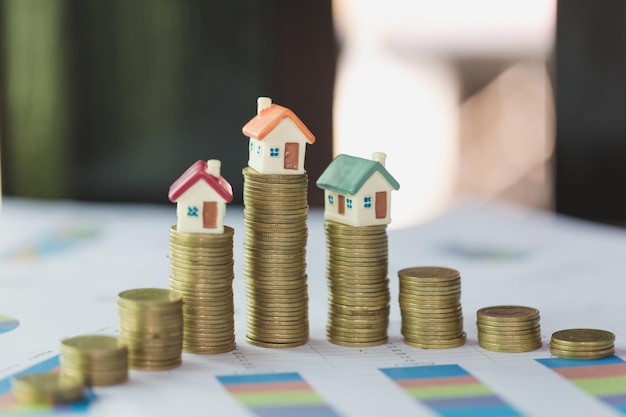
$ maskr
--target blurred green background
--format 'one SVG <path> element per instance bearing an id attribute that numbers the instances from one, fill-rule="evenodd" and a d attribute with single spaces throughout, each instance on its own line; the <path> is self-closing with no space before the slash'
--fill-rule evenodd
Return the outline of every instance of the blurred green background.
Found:
<path id="1" fill-rule="evenodd" d="M 256 113 L 256 96 L 265 95 L 294 111 L 316 136 L 317 142 L 307 149 L 307 168 L 311 185 L 332 158 L 332 95 L 337 47 L 333 31 L 330 0 L 310 2 L 237 0 L 233 1 L 173 0 L 1 0 L 0 5 L 0 119 L 3 193 L 27 197 L 112 201 L 166 202 L 168 186 L 197 159 L 222 159 L 222 173 L 235 189 L 235 201 L 241 203 L 242 169 L 247 163 L 247 141 L 240 129 Z M 321 204 L 321 192 L 310 190 L 310 202 Z"/>

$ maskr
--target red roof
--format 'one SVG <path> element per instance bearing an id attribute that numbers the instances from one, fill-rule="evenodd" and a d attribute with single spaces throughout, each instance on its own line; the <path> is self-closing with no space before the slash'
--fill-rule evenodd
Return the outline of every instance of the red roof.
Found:
<path id="1" fill-rule="evenodd" d="M 293 121 L 305 137 L 308 143 L 311 144 L 315 142 L 315 137 L 298 117 L 291 110 L 276 104 L 271 104 L 271 106 L 263 110 L 248 122 L 242 129 L 244 135 L 254 138 L 261 141 L 265 136 L 275 128 L 282 119 L 289 118 Z"/>
<path id="2" fill-rule="evenodd" d="M 210 174 L 206 171 L 207 165 L 207 161 L 199 160 L 190 167 L 170 186 L 168 195 L 171 202 L 175 202 L 179 197 L 198 181 L 202 179 L 218 193 L 222 197 L 229 203 L 232 201 L 233 197 L 232 186 L 221 176 L 217 177 Z"/>

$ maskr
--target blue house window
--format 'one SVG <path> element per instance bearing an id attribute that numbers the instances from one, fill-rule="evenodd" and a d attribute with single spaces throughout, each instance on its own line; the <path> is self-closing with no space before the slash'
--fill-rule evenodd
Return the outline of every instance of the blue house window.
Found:
<path id="1" fill-rule="evenodd" d="M 187 216 L 190 217 L 198 217 L 199 210 L 198 207 L 194 206 L 190 206 L 188 207 Z"/>
<path id="2" fill-rule="evenodd" d="M 334 203 L 334 196 L 332 195 L 328 195 L 328 203 L 331 205 L 335 204 Z"/>
<path id="3" fill-rule="evenodd" d="M 261 153 L 261 145 L 259 145 L 261 144 L 257 145 L 256 152 L 257 155 L 260 155 Z"/>
<path id="4" fill-rule="evenodd" d="M 278 157 L 279 155 L 279 148 L 277 147 L 271 147 L 270 150 L 270 157 Z"/>
<path id="5" fill-rule="evenodd" d="M 368 209 L 372 207 L 372 198 L 371 196 L 367 196 L 365 197 L 364 198 L 364 208 Z"/>
<path id="6" fill-rule="evenodd" d="M 348 209 L 351 209 L 353 205 L 353 200 L 349 198 L 346 198 L 346 205 Z"/>
<path id="7" fill-rule="evenodd" d="M 252 140 L 249 145 L 249 150 L 252 152 L 254 148 L 254 143 L 253 145 Z"/>

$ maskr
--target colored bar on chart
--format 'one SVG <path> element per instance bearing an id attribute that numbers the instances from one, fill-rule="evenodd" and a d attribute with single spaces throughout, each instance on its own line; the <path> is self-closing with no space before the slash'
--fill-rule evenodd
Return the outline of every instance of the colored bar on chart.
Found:
<path id="1" fill-rule="evenodd" d="M 409 395 L 423 404 L 442 417 L 515 417 L 523 415 L 497 395 L 488 387 L 464 369 L 458 365 L 446 365 L 422 366 L 394 368 L 384 368 L 380 370 L 391 379 Z"/>
<path id="2" fill-rule="evenodd" d="M 256 415 L 260 417 L 338 417 L 339 415 L 328 405 L 324 401 L 298 373 L 278 373 L 274 374 L 263 374 L 218 376 L 217 378 L 229 393 Z"/>
<path id="3" fill-rule="evenodd" d="M 23 405 L 19 404 L 11 392 L 11 381 L 14 377 L 36 373 L 54 373 L 59 372 L 60 363 L 59 360 L 59 355 L 57 355 L 27 368 L 17 373 L 0 380 L 0 413 L 5 412 L 18 412 L 22 413 L 35 412 L 39 413 L 43 412 L 60 411 L 70 413 L 83 413 L 87 411 L 90 403 L 95 397 L 91 390 L 87 390 L 85 400 L 77 403 L 69 404 L 50 405 L 46 404 L 40 405 Z"/>
<path id="4" fill-rule="evenodd" d="M 612 356 L 607 358 L 591 360 L 579 360 L 556 358 L 537 359 L 535 360 L 571 382 L 582 390 L 595 397 L 618 412 L 622 414 L 626 415 L 626 362 L 617 356 Z"/>

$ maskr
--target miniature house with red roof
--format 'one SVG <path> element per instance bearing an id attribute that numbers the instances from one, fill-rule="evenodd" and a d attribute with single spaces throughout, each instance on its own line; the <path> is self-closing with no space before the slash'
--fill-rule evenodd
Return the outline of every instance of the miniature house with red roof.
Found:
<path id="1" fill-rule="evenodd" d="M 311 144 L 315 142 L 315 137 L 295 114 L 289 109 L 272 103 L 271 99 L 267 97 L 259 97 L 257 101 L 257 115 L 242 128 L 243 134 L 249 137 L 249 158 L 248 165 L 260 173 L 265 174 L 301 174 L 305 172 L 304 167 L 306 144 Z"/>
<path id="2" fill-rule="evenodd" d="M 399 190 L 399 184 L 385 168 L 386 153 L 375 152 L 370 160 L 342 154 L 337 156 L 328 166 L 316 182 L 317 186 L 325 190 L 325 219 L 334 221 L 352 226 L 365 226 L 387 224 L 391 222 L 390 210 L 391 206 L 391 190 Z"/>
<path id="3" fill-rule="evenodd" d="M 177 232 L 204 233 L 223 233 L 224 229 L 223 220 L 226 208 L 226 203 L 230 203 L 233 198 L 232 186 L 220 175 L 221 164 L 219 160 L 212 159 L 207 161 L 199 160 L 186 170 L 170 187 L 168 195 L 171 202 L 177 202 Z"/>

